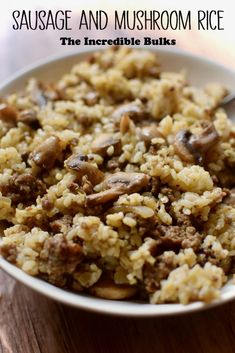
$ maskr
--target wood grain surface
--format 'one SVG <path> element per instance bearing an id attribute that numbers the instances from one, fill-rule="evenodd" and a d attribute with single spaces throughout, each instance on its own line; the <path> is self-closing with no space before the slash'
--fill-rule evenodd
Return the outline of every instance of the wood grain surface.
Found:
<path id="1" fill-rule="evenodd" d="M 106 353 L 110 352 L 129 353 L 157 352 L 188 353 L 235 353 L 235 302 L 205 311 L 188 315 L 153 319 L 141 319 L 119 318 L 86 312 L 59 304 L 41 295 L 18 283 L 0 270 L 0 353 L 82 353 L 99 352 Z M 51 33 L 41 35 L 27 33 L 15 36 L 10 30 L 1 38 L 0 69 L 0 79 L 5 78 L 18 69 L 41 58 L 61 51 Z M 212 55 L 208 48 L 208 43 L 202 38 L 196 38 L 197 46 L 197 53 L 207 56 Z M 231 56 L 227 51 L 223 56 L 218 52 L 218 58 L 225 64 L 235 67 L 234 61 L 231 63 L 235 48 L 231 48 Z M 188 36 L 183 36 L 179 39 L 180 47 L 188 50 L 192 39 L 188 41 Z M 217 55 L 213 49 L 213 58 Z"/>
<path id="2" fill-rule="evenodd" d="M 156 352 L 161 353 L 166 352 L 179 353 L 233 353 L 235 349 L 235 303 L 226 305 L 198 313 L 172 317 L 144 319 L 123 318 L 91 313 L 64 306 L 44 297 L 16 282 L 4 273 L 0 271 L 0 280 L 1 300 L 0 307 L 1 311 L 0 320 L 0 353 L 89 353 L 93 352 L 100 353 L 112 352 L 127 353 L 149 353 Z"/>

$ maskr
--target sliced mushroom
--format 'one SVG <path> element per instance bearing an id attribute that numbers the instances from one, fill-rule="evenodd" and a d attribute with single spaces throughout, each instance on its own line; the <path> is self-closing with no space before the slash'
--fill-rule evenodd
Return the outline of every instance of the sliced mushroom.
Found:
<path id="1" fill-rule="evenodd" d="M 90 207 L 96 206 L 102 204 L 107 203 L 112 201 L 113 202 L 118 199 L 118 198 L 122 193 L 120 190 L 110 189 L 103 191 L 89 195 L 86 198 L 87 205 Z"/>
<path id="2" fill-rule="evenodd" d="M 202 152 L 206 152 L 209 149 L 218 141 L 219 137 L 218 133 L 217 132 L 213 123 L 209 123 L 208 125 L 207 123 L 202 133 L 198 136 L 192 135 L 190 139 L 190 144 L 193 150 Z"/>
<path id="3" fill-rule="evenodd" d="M 135 121 L 139 121 L 146 117 L 146 112 L 142 103 L 143 102 L 138 101 L 134 101 L 129 103 L 123 104 L 117 107 L 112 114 L 112 118 L 117 121 L 119 122 L 123 115 L 128 114 L 129 118 Z"/>
<path id="4" fill-rule="evenodd" d="M 70 157 L 65 163 L 66 167 L 69 169 L 76 171 L 80 180 L 82 180 L 83 175 L 86 175 L 88 180 L 94 185 L 99 184 L 104 178 L 104 173 L 98 169 L 98 168 L 86 161 L 84 161 L 84 156 L 78 155 L 80 154 L 75 154 Z"/>
<path id="5" fill-rule="evenodd" d="M 177 133 L 177 134 L 174 141 L 174 147 L 175 151 L 180 157 L 183 161 L 190 163 L 194 163 L 195 159 L 190 147 L 189 142 L 190 138 L 192 135 L 190 131 L 188 130 L 182 130 Z"/>
<path id="6" fill-rule="evenodd" d="M 50 169 L 54 166 L 55 162 L 58 158 L 60 155 L 61 151 L 61 147 L 60 140 L 57 136 L 52 136 L 48 138 L 33 151 L 30 156 L 30 159 L 32 159 L 36 165 L 42 168 L 46 169 Z"/>
<path id="7" fill-rule="evenodd" d="M 92 194 L 87 196 L 87 206 L 93 206 L 106 203 L 108 202 L 117 200 L 119 196 L 125 194 L 129 194 L 137 192 L 146 187 L 149 181 L 149 177 L 142 173 L 131 173 L 119 172 L 106 177 L 103 183 L 103 187 L 105 190 L 98 193 Z"/>
<path id="8" fill-rule="evenodd" d="M 12 125 L 14 125 L 16 124 L 18 113 L 17 115 L 17 110 L 13 107 L 5 103 L 1 103 L 0 106 L 0 120 L 2 120 L 4 122 L 8 123 Z"/>
<path id="9" fill-rule="evenodd" d="M 46 105 L 48 100 L 43 90 L 42 91 L 42 86 L 36 81 L 35 81 L 32 88 L 31 93 L 31 97 L 32 101 L 38 105 L 40 107 L 42 107 Z"/>
<path id="10" fill-rule="evenodd" d="M 90 288 L 90 292 L 94 295 L 101 298 L 113 300 L 118 300 L 127 299 L 133 297 L 137 292 L 137 288 L 136 286 L 124 285 L 120 285 L 116 284 L 110 279 L 100 279 L 97 283 Z"/>
<path id="11" fill-rule="evenodd" d="M 131 119 L 130 119 L 128 114 L 124 114 L 121 119 L 120 122 L 120 131 L 123 135 L 124 134 L 130 129 Z"/>
<path id="12" fill-rule="evenodd" d="M 182 130 L 177 133 L 174 143 L 174 147 L 176 151 L 183 161 L 193 163 L 196 159 L 196 161 L 201 162 L 203 158 L 203 154 L 209 150 L 218 140 L 219 136 L 215 128 L 213 123 L 207 124 L 203 131 L 200 135 L 194 135 L 188 130 Z"/>
<path id="13" fill-rule="evenodd" d="M 115 189 L 121 191 L 123 195 L 124 194 L 126 193 L 128 194 L 138 192 L 142 189 L 148 185 L 149 180 L 149 176 L 143 173 L 134 173 L 118 172 L 107 177 L 104 181 L 104 187 L 110 189 Z"/>
<path id="14" fill-rule="evenodd" d="M 60 99 L 60 95 L 58 91 L 53 86 L 49 85 L 50 84 L 45 85 L 40 82 L 36 80 L 32 79 L 30 82 L 30 86 L 31 100 L 41 108 L 45 106 L 48 102 L 49 101 L 54 101 Z"/>
<path id="15" fill-rule="evenodd" d="M 23 110 L 19 115 L 17 121 L 21 122 L 27 125 L 36 130 L 36 129 L 40 128 L 40 124 L 38 119 L 37 114 L 34 110 Z"/>
<path id="16" fill-rule="evenodd" d="M 93 142 L 91 146 L 92 152 L 96 153 L 104 157 L 105 156 L 108 154 L 108 149 L 109 147 L 113 146 L 113 156 L 118 155 L 121 153 L 121 149 L 122 147 L 120 138 L 119 134 L 103 133 L 99 135 L 98 135 Z"/>
<path id="17" fill-rule="evenodd" d="M 148 126 L 144 126 L 139 132 L 139 136 L 140 140 L 141 140 L 148 144 L 152 142 L 150 141 L 154 138 L 160 137 L 161 138 L 163 137 L 161 133 L 155 124 L 152 124 Z"/>

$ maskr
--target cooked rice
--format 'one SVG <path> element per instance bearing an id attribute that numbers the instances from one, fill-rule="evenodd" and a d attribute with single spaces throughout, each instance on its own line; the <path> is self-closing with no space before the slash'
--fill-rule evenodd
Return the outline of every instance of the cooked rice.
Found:
<path id="1" fill-rule="evenodd" d="M 162 72 L 157 55 L 147 51 L 116 47 L 95 53 L 87 60 L 77 64 L 57 82 L 49 85 L 30 79 L 23 91 L 6 96 L 0 105 L 0 219 L 6 224 L 0 247 L 2 256 L 30 275 L 40 277 L 55 285 L 77 291 L 89 292 L 110 299 L 137 298 L 154 303 L 188 303 L 196 300 L 211 302 L 220 296 L 220 290 L 234 271 L 235 241 L 235 127 L 220 106 L 220 102 L 228 92 L 220 84 L 212 83 L 203 88 L 190 87 L 183 72 Z"/>

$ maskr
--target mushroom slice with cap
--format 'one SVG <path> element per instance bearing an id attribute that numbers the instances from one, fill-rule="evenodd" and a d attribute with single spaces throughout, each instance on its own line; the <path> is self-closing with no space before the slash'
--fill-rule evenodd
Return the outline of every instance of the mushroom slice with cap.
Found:
<path id="1" fill-rule="evenodd" d="M 146 187 L 149 181 L 149 177 L 142 173 L 131 173 L 119 172 L 109 176 L 104 179 L 103 183 L 103 187 L 105 190 L 100 192 L 89 195 L 86 197 L 88 207 L 94 206 L 117 200 L 119 196 L 125 194 L 129 194 L 137 192 Z"/>
<path id="2" fill-rule="evenodd" d="M 11 106 L 6 103 L 0 103 L 0 120 L 1 120 L 6 123 L 13 125 L 16 125 L 17 119 L 18 114 L 16 109 L 15 108 Z"/>
<path id="3" fill-rule="evenodd" d="M 150 124 L 152 125 L 142 127 L 138 135 L 140 139 L 141 140 L 148 144 L 150 144 L 152 139 L 157 137 L 161 138 L 163 137 L 161 133 L 155 124 Z"/>
<path id="4" fill-rule="evenodd" d="M 200 162 L 203 158 L 204 153 L 208 151 L 211 147 L 217 143 L 219 136 L 217 132 L 213 123 L 204 123 L 205 127 L 200 135 L 196 135 L 192 134 L 189 130 L 182 130 L 177 133 L 174 143 L 174 147 L 176 152 L 181 158 L 184 162 L 194 163 L 195 160 Z"/>
<path id="5" fill-rule="evenodd" d="M 121 191 L 114 189 L 110 189 L 103 191 L 89 195 L 86 197 L 86 201 L 88 206 L 91 207 L 117 200 L 118 198 L 122 193 Z"/>
<path id="6" fill-rule="evenodd" d="M 190 138 L 192 135 L 190 131 L 188 130 L 182 130 L 177 133 L 177 134 L 174 141 L 174 146 L 175 152 L 179 155 L 182 160 L 186 162 L 193 163 L 195 159 L 190 147 L 189 142 Z"/>
<path id="7" fill-rule="evenodd" d="M 139 121 L 145 118 L 147 114 L 146 113 L 143 103 L 140 101 L 137 100 L 132 102 L 123 104 L 119 106 L 114 110 L 112 114 L 112 118 L 116 121 L 119 122 L 123 115 L 128 114 L 129 118 L 133 120 L 134 121 Z"/>
<path id="8" fill-rule="evenodd" d="M 136 294 L 137 290 L 137 286 L 115 284 L 111 279 L 101 278 L 97 283 L 90 288 L 90 293 L 98 297 L 106 299 L 114 300 L 118 300 L 127 299 L 132 297 Z"/>
<path id="9" fill-rule="evenodd" d="M 93 185 L 99 184 L 104 178 L 104 173 L 101 171 L 96 167 L 90 163 L 86 161 L 83 160 L 83 156 L 82 156 L 78 154 L 73 154 L 65 163 L 65 165 L 68 169 L 76 171 L 79 178 L 81 180 L 84 175 L 86 175 L 88 179 L 92 184 Z"/>
<path id="10" fill-rule="evenodd" d="M 38 166 L 45 169 L 50 169 L 54 166 L 55 162 L 59 157 L 62 150 L 60 140 L 57 136 L 52 136 L 48 138 L 43 142 L 31 153 L 30 158 Z"/>
<path id="11" fill-rule="evenodd" d="M 149 180 L 149 176 L 143 173 L 134 173 L 118 172 L 107 177 L 104 181 L 104 187 L 110 189 L 115 189 L 121 191 L 123 194 L 128 193 L 126 194 L 134 193 L 139 191 L 148 185 Z"/>
<path id="12" fill-rule="evenodd" d="M 121 153 L 122 147 L 120 138 L 119 134 L 106 133 L 102 133 L 96 137 L 91 146 L 91 150 L 95 153 L 100 155 L 104 157 L 108 155 L 108 151 L 109 147 L 113 146 L 113 151 L 112 155 L 118 155 Z"/>
<path id="13" fill-rule="evenodd" d="M 48 102 L 50 101 L 54 101 L 60 98 L 59 96 L 59 92 L 52 86 L 48 84 L 46 85 L 34 79 L 31 79 L 29 83 L 30 90 L 30 94 L 32 102 L 39 106 L 41 108 L 45 107 Z"/>
<path id="14" fill-rule="evenodd" d="M 31 100 L 41 108 L 45 106 L 46 105 L 48 100 L 43 89 L 42 84 L 37 81 L 33 79 L 33 80 L 30 81 L 31 87 Z"/>
<path id="15" fill-rule="evenodd" d="M 19 122 L 21 122 L 28 126 L 32 127 L 31 128 L 36 130 L 36 129 L 40 128 L 40 125 L 37 114 L 34 110 L 30 109 L 29 109 L 21 112 L 20 113 L 17 120 Z"/>
<path id="16" fill-rule="evenodd" d="M 218 141 L 219 137 L 218 133 L 217 132 L 213 123 L 204 123 L 205 126 L 201 134 L 197 136 L 196 135 L 192 135 L 189 142 L 193 150 L 197 151 L 204 152 L 208 150 Z"/>

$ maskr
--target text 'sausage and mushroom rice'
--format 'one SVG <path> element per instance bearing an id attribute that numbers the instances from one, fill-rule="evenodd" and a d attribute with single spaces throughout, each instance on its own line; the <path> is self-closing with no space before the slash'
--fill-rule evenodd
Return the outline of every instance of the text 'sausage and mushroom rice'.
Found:
<path id="1" fill-rule="evenodd" d="M 0 107 L 0 219 L 6 224 L 0 250 L 3 257 L 30 275 L 39 277 L 57 286 L 80 292 L 87 292 L 99 297 L 111 299 L 137 298 L 154 303 L 187 303 L 198 300 L 209 302 L 219 297 L 221 288 L 235 268 L 235 127 L 220 106 L 220 102 L 228 92 L 218 84 L 208 84 L 203 89 L 190 86 L 183 72 L 162 72 L 157 56 L 153 52 L 115 47 L 94 54 L 74 67 L 57 82 L 49 85 L 34 79 L 29 80 L 24 90 L 1 100 Z"/>

